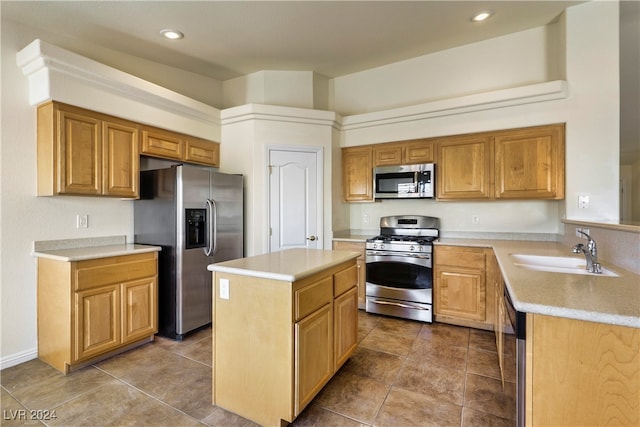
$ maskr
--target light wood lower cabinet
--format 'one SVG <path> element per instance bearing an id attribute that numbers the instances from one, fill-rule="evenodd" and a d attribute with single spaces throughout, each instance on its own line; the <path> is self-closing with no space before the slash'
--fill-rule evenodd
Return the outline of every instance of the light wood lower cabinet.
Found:
<path id="1" fill-rule="evenodd" d="M 527 314 L 526 357 L 526 426 L 636 426 L 640 425 L 640 329 L 607 324 L 533 314 Z"/>
<path id="2" fill-rule="evenodd" d="M 357 267 L 354 259 L 295 282 L 290 282 L 222 272 L 214 272 L 214 312 L 213 403 L 262 425 L 279 426 L 282 420 L 292 422 L 325 385 L 355 350 L 357 342 Z M 229 298 L 221 298 L 221 281 L 228 281 Z"/>
<path id="3" fill-rule="evenodd" d="M 151 340 L 157 331 L 157 253 L 148 253 L 104 258 L 92 260 L 69 262 L 43 258 L 38 258 L 38 358 L 66 374 L 77 367 L 81 367 L 134 345 Z"/>
<path id="4" fill-rule="evenodd" d="M 358 308 L 364 310 L 366 305 L 366 251 L 364 242 L 346 241 L 333 241 L 333 250 L 342 250 L 358 252 L 361 254 L 356 258 L 357 265 L 357 300 Z"/>
<path id="5" fill-rule="evenodd" d="M 434 311 L 436 321 L 441 322 L 484 329 L 493 330 L 494 314 L 494 282 L 487 279 L 486 256 L 492 250 L 483 248 L 439 245 L 434 245 Z"/>

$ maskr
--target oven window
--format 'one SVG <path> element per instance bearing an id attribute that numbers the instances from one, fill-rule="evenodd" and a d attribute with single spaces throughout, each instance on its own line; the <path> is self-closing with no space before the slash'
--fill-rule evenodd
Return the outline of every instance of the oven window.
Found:
<path id="1" fill-rule="evenodd" d="M 366 264 L 366 281 L 373 284 L 396 288 L 407 289 L 428 289 L 432 288 L 432 269 L 427 267 L 412 264 L 397 262 L 371 262 Z"/>
<path id="2" fill-rule="evenodd" d="M 376 192 L 381 193 L 411 193 L 416 191 L 413 173 L 385 173 L 387 174 L 380 175 L 376 177 Z"/>

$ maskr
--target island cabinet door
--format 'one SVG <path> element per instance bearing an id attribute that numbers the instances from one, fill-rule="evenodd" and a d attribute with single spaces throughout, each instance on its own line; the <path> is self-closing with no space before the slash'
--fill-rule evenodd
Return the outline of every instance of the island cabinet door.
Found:
<path id="1" fill-rule="evenodd" d="M 330 379 L 334 373 L 333 364 L 333 307 L 330 302 L 295 324 L 295 407 L 294 411 L 296 417 L 300 413 Z"/>
<path id="2" fill-rule="evenodd" d="M 350 356 L 357 346 L 358 312 L 358 291 L 357 287 L 353 287 L 335 299 L 334 304 L 334 312 L 335 326 L 334 330 L 335 338 L 335 370 L 339 369 Z"/>

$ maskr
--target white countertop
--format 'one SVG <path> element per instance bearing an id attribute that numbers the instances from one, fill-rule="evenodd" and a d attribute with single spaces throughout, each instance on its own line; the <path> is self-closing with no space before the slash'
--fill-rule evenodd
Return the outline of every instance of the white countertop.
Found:
<path id="1" fill-rule="evenodd" d="M 293 282 L 347 261 L 357 258 L 360 254 L 352 251 L 344 251 L 309 249 L 299 248 L 301 249 L 291 249 L 212 264 L 206 268 L 211 271 L 228 273 L 284 281 Z"/>
<path id="2" fill-rule="evenodd" d="M 69 262 L 135 254 L 161 251 L 161 247 L 155 246 L 136 244 L 127 244 L 125 236 L 106 236 L 100 237 L 57 240 L 45 241 L 34 241 L 32 254 L 33 256 Z"/>
<path id="3" fill-rule="evenodd" d="M 36 251 L 32 252 L 34 256 L 70 262 L 118 256 L 160 251 L 162 247 L 136 244 L 118 244 L 111 245 L 54 250 Z"/>
<path id="4" fill-rule="evenodd" d="M 620 275 L 614 277 L 557 273 L 531 270 L 515 265 L 509 254 L 522 254 L 584 258 L 584 256 L 572 254 L 569 247 L 557 242 L 460 239 L 441 239 L 434 245 L 452 245 L 486 247 L 493 249 L 508 291 L 514 306 L 518 311 L 640 328 L 640 276 L 631 272 L 605 262 L 602 266 Z"/>

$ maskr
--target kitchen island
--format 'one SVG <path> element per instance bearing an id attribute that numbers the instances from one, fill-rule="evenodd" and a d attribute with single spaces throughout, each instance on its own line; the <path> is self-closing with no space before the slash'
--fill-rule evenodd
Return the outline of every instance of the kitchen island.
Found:
<path id="1" fill-rule="evenodd" d="M 359 252 L 303 249 L 291 249 L 282 251 L 208 265 L 208 269 L 213 272 L 213 358 L 212 403 L 264 426 L 276 426 L 293 421 L 351 355 L 357 346 L 357 275 L 356 260 Z"/>

